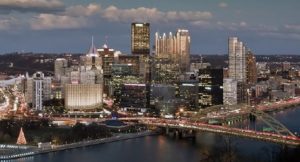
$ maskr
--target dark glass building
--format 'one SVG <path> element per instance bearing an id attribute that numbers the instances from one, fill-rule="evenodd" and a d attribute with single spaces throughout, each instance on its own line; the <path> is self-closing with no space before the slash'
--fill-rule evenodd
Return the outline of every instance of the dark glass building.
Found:
<path id="1" fill-rule="evenodd" d="M 223 69 L 215 69 L 207 68 L 205 69 L 199 69 L 198 80 L 199 78 L 199 92 L 198 90 L 199 98 L 199 108 L 205 108 L 210 106 L 223 104 Z"/>
<path id="2" fill-rule="evenodd" d="M 147 107 L 147 103 L 146 88 L 146 84 L 123 84 L 121 88 L 120 105 L 122 107 L 127 109 L 138 110 L 142 109 Z"/>

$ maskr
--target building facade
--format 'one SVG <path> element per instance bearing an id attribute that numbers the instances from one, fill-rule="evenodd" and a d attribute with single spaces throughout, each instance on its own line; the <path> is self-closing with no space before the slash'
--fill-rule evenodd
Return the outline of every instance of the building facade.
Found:
<path id="1" fill-rule="evenodd" d="M 169 59 L 175 64 L 179 64 L 180 68 L 181 71 L 184 72 L 189 71 L 190 65 L 190 38 L 189 31 L 185 29 L 178 29 L 176 33 L 176 35 L 174 35 L 170 32 L 168 37 L 165 33 L 161 36 L 160 36 L 158 32 L 155 35 L 155 53 L 156 57 L 160 58 Z"/>
<path id="2" fill-rule="evenodd" d="M 238 84 L 236 80 L 234 79 L 227 78 L 223 80 L 223 104 L 226 105 L 233 105 L 237 104 L 237 84 Z"/>
<path id="3" fill-rule="evenodd" d="M 207 68 L 205 69 L 199 69 L 198 80 L 199 78 L 199 108 L 204 108 L 215 105 L 222 105 L 223 103 L 223 69 L 215 69 Z"/>
<path id="4" fill-rule="evenodd" d="M 132 23 L 131 26 L 131 48 L 132 54 L 139 55 L 149 55 L 150 53 L 150 24 L 148 23 Z"/>
<path id="5" fill-rule="evenodd" d="M 97 108 L 100 108 L 102 104 L 102 86 L 99 84 L 66 84 L 65 87 L 65 105 L 67 109 L 72 111 L 85 110 L 83 111 L 93 110 Z"/>
<path id="6" fill-rule="evenodd" d="M 228 46 L 229 64 L 229 78 L 234 79 L 235 79 L 240 82 L 245 82 L 246 80 L 246 48 L 243 43 L 244 42 L 238 41 L 240 40 L 236 37 L 230 37 L 228 42 Z"/>
<path id="7" fill-rule="evenodd" d="M 25 99 L 28 104 L 32 104 L 32 107 L 34 110 L 41 111 L 43 110 L 43 101 L 44 101 L 52 99 L 52 95 L 51 91 L 52 81 L 51 77 L 45 77 L 43 73 L 41 72 L 37 72 L 33 74 L 34 75 L 30 78 L 27 74 L 26 78 L 25 97 Z"/>
<path id="8" fill-rule="evenodd" d="M 65 70 L 68 66 L 68 61 L 66 59 L 62 58 L 59 58 L 55 60 L 54 67 L 55 77 L 58 81 L 59 80 L 62 78 L 60 77 L 65 75 Z"/>
<path id="9" fill-rule="evenodd" d="M 257 83 L 257 72 L 256 63 L 256 59 L 254 55 L 251 51 L 248 51 L 246 55 L 246 80 L 247 84 L 253 84 Z"/>

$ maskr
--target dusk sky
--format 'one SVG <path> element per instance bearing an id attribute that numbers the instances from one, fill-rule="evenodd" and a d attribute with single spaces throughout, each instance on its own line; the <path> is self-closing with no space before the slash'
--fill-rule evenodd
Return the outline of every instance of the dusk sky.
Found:
<path id="1" fill-rule="evenodd" d="M 24 0 L 0 0 L 0 53 L 20 51 L 31 52 L 78 52 L 83 53 L 87 51 L 91 43 L 91 37 L 94 36 L 95 44 L 99 47 L 105 43 L 105 38 L 107 37 L 109 47 L 119 50 L 124 53 L 130 53 L 130 24 L 135 21 L 148 22 L 151 24 L 151 28 L 152 46 L 154 34 L 158 30 L 160 33 L 173 31 L 174 32 L 179 28 L 185 28 L 190 31 L 191 39 L 191 53 L 212 54 L 227 54 L 227 40 L 229 36 L 237 36 L 256 54 L 300 54 L 300 0 L 250 0 L 246 1 L 236 0 L 137 0 Z"/>

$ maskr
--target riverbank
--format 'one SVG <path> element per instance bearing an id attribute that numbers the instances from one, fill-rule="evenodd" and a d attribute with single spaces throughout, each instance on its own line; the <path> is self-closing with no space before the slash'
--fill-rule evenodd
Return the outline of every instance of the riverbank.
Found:
<path id="1" fill-rule="evenodd" d="M 33 156 L 35 155 L 48 153 L 53 152 L 61 151 L 70 149 L 74 149 L 76 148 L 89 146 L 101 144 L 114 142 L 131 139 L 143 137 L 147 136 L 156 135 L 157 133 L 158 132 L 148 130 L 150 131 L 139 132 L 139 133 L 122 134 L 107 138 L 93 140 L 85 141 L 78 142 L 69 144 L 61 145 L 53 145 L 52 148 L 40 149 L 38 148 L 34 150 L 31 150 L 27 152 L 18 153 L 7 155 L 0 155 L 0 160 L 8 160 L 12 159 L 23 158 L 29 156 Z"/>

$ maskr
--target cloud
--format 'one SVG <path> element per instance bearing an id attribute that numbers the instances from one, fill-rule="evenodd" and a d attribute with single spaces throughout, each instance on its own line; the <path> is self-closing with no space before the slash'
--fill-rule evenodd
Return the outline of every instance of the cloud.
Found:
<path id="1" fill-rule="evenodd" d="M 100 13 L 101 9 L 101 6 L 97 4 L 90 4 L 86 6 L 81 5 L 71 6 L 66 8 L 65 13 L 66 15 L 73 16 L 90 16 L 94 15 L 98 13 Z"/>
<path id="2" fill-rule="evenodd" d="M 24 12 L 41 12 L 45 13 L 61 11 L 64 10 L 64 4 L 59 0 L 0 0 L 0 9 L 2 12 L 6 12 L 8 13 L 13 11 Z"/>
<path id="3" fill-rule="evenodd" d="M 227 22 L 217 21 L 216 24 L 217 25 L 211 28 L 216 28 L 220 30 L 229 30 L 233 31 L 244 30 L 251 30 L 252 26 L 249 26 L 247 22 L 243 21 L 237 22 Z"/>
<path id="4" fill-rule="evenodd" d="M 246 27 L 247 25 L 248 24 L 244 21 L 242 21 L 238 24 L 242 27 Z"/>
<path id="5" fill-rule="evenodd" d="M 165 12 L 161 11 L 156 8 L 148 8 L 142 7 L 126 9 L 121 9 L 115 6 L 110 6 L 106 8 L 101 8 L 100 4 L 90 4 L 85 6 L 81 5 L 71 6 L 66 8 L 64 12 L 54 13 L 42 13 L 32 19 L 31 24 L 31 28 L 35 30 L 65 29 L 70 28 L 76 28 L 87 27 L 91 25 L 94 25 L 93 21 L 101 21 L 101 19 L 105 21 L 116 22 L 123 22 L 144 21 L 153 23 L 170 22 L 185 22 L 192 23 L 199 26 L 201 25 L 208 24 L 208 20 L 212 19 L 212 13 L 205 11 L 169 11 Z"/>
<path id="6" fill-rule="evenodd" d="M 300 25 L 293 25 L 287 24 L 284 26 L 286 30 L 293 31 L 300 32 Z"/>
<path id="7" fill-rule="evenodd" d="M 228 7 L 228 4 L 224 2 L 221 2 L 221 4 L 220 2 L 218 6 L 222 8 L 224 8 Z"/>
<path id="8" fill-rule="evenodd" d="M 210 22 L 206 21 L 198 20 L 200 21 L 193 21 L 189 24 L 196 26 L 201 27 L 208 27 L 212 24 Z"/>
<path id="9" fill-rule="evenodd" d="M 16 18 L 12 17 L 5 17 L 1 16 L 0 19 L 0 30 L 6 30 L 10 29 L 17 24 L 18 24 L 18 22 Z"/>
<path id="10" fill-rule="evenodd" d="M 31 20 L 30 24 L 32 29 L 37 30 L 41 30 L 62 29 L 73 29 L 87 27 L 92 24 L 92 16 L 99 14 L 101 10 L 101 6 L 96 4 L 90 4 L 86 6 L 80 5 L 79 5 L 67 7 L 64 12 L 55 14 L 48 14 L 44 13 L 40 14 Z"/>
<path id="11" fill-rule="evenodd" d="M 300 40 L 300 34 L 298 33 L 293 33 L 277 32 L 262 32 L 258 34 L 261 36 L 270 37 L 280 39 L 293 39 Z"/>
<path id="12" fill-rule="evenodd" d="M 12 32 L 14 31 L 10 29 L 14 28 L 15 29 L 23 27 L 21 23 L 20 25 L 20 20 L 12 16 L 3 15 L 5 16 L 0 15 L 0 32 L 1 30 L 4 31 L 12 31 Z"/>
<path id="13" fill-rule="evenodd" d="M 117 22 L 144 21 L 155 23 L 159 22 L 180 21 L 192 21 L 207 20 L 211 18 L 212 18 L 212 13 L 207 11 L 171 11 L 165 12 L 161 11 L 156 8 L 147 8 L 143 7 L 127 9 L 122 9 L 118 8 L 115 6 L 109 6 L 109 7 L 105 9 L 101 12 L 101 16 L 105 19 L 109 21 Z"/>
<path id="14" fill-rule="evenodd" d="M 35 30 L 40 30 L 59 29 L 68 29 L 85 27 L 87 24 L 87 22 L 85 18 L 83 17 L 74 17 L 63 15 L 45 14 L 40 14 L 39 16 L 34 19 L 31 23 L 31 28 Z"/>

